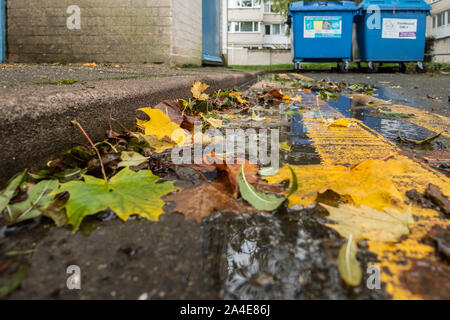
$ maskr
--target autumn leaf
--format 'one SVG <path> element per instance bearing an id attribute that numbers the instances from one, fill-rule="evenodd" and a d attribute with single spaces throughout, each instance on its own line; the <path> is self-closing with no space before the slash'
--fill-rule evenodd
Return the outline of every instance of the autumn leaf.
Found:
<path id="1" fill-rule="evenodd" d="M 177 145 L 173 142 L 169 141 L 166 141 L 171 139 L 165 138 L 164 138 L 160 140 L 155 136 L 154 135 L 148 136 L 142 134 L 138 134 L 138 136 L 142 137 L 146 142 L 154 151 L 154 152 L 159 153 L 163 152 L 166 150 L 174 148 Z"/>
<path id="2" fill-rule="evenodd" d="M 191 89 L 191 92 L 194 98 L 202 101 L 208 99 L 209 97 L 207 94 L 203 93 L 209 86 L 209 85 L 199 82 L 201 81 L 196 81 Z"/>
<path id="3" fill-rule="evenodd" d="M 200 113 L 200 116 L 213 127 L 216 128 L 222 128 L 223 124 L 222 125 L 222 120 L 212 118 L 208 118 L 203 115 L 203 113 Z"/>
<path id="4" fill-rule="evenodd" d="M 43 180 L 38 183 L 29 190 L 27 196 L 28 196 L 26 200 L 8 206 L 7 209 L 6 220 L 11 223 L 16 223 L 37 217 L 41 215 L 46 209 L 53 200 L 54 196 L 50 194 L 53 191 L 58 188 L 58 180 Z"/>
<path id="5" fill-rule="evenodd" d="M 243 198 L 248 202 L 255 208 L 259 210 L 272 211 L 276 209 L 283 204 L 287 197 L 281 197 L 273 194 L 266 194 L 257 190 L 246 180 L 244 172 L 244 165 L 241 165 L 240 171 L 237 177 L 240 192 Z M 297 190 L 298 185 L 296 177 L 294 171 L 290 168 L 292 176 L 292 183 L 288 196 Z"/>
<path id="6" fill-rule="evenodd" d="M 331 190 L 340 195 L 346 199 L 350 199 L 352 203 L 358 206 L 363 204 L 378 210 L 381 210 L 394 204 L 402 202 L 402 196 L 393 183 L 393 176 L 409 170 L 409 166 L 401 160 L 394 159 L 390 159 L 386 161 L 369 159 L 350 169 L 343 166 L 329 166 L 319 165 L 297 166 L 291 166 L 297 175 L 299 182 L 299 190 L 289 198 L 289 206 L 300 204 L 306 206 L 317 200 L 318 195 L 327 191 Z M 278 175 L 264 178 L 270 183 L 280 183 L 290 178 L 290 171 L 286 165 L 278 171 Z"/>
<path id="7" fill-rule="evenodd" d="M 343 118 L 335 120 L 333 122 L 329 124 L 329 127 L 347 127 L 356 126 L 357 124 L 351 119 L 346 118 Z"/>
<path id="8" fill-rule="evenodd" d="M 343 237 L 348 238 L 352 235 L 356 242 L 364 239 L 376 241 L 395 242 L 403 235 L 409 234 L 409 228 L 413 223 L 412 213 L 409 209 L 405 212 L 401 213 L 391 208 L 387 208 L 383 211 L 378 211 L 362 204 L 360 208 L 348 205 L 340 205 L 337 208 L 323 204 L 321 204 L 330 214 L 328 218 L 337 224 L 327 224 L 325 225 L 335 230 Z"/>
<path id="9" fill-rule="evenodd" d="M 246 213 L 255 213 L 258 211 L 239 200 L 235 199 L 226 187 L 219 183 L 215 182 L 202 183 L 202 184 L 185 189 L 177 193 L 172 194 L 164 198 L 165 201 L 173 201 L 176 205 L 174 211 L 182 213 L 186 218 L 196 220 L 199 224 L 204 217 L 208 217 L 215 211 L 219 211 L 223 210 L 229 212 L 237 214 Z"/>
<path id="10" fill-rule="evenodd" d="M 279 90 L 274 88 L 275 89 L 272 89 L 265 94 L 265 97 L 269 98 L 273 98 L 282 100 L 283 99 L 283 95 Z"/>
<path id="11" fill-rule="evenodd" d="M 338 259 L 338 269 L 341 277 L 347 285 L 354 286 L 359 286 L 361 282 L 362 277 L 362 273 L 360 265 L 356 258 L 357 250 L 358 250 L 357 245 L 353 239 L 351 234 L 347 242 L 347 243 L 342 246 L 339 252 Z"/>
<path id="12" fill-rule="evenodd" d="M 118 167 L 122 167 L 137 166 L 148 161 L 148 158 L 143 156 L 140 154 L 136 152 L 123 151 L 121 154 L 121 161 L 118 165 Z"/>
<path id="13" fill-rule="evenodd" d="M 181 125 L 183 121 L 183 116 L 181 111 L 180 108 L 182 105 L 179 100 L 164 100 L 154 107 L 154 109 L 158 109 L 162 111 L 163 113 L 169 117 L 171 121 L 179 125 Z"/>
<path id="14" fill-rule="evenodd" d="M 144 131 L 145 135 L 150 136 L 155 135 L 158 139 L 162 139 L 165 137 L 172 139 L 175 143 L 180 144 L 184 143 L 186 137 L 185 136 L 183 129 L 181 129 L 179 125 L 171 121 L 169 117 L 160 110 L 148 107 L 139 109 L 145 113 L 150 117 L 150 120 L 137 120 L 137 126 Z"/>
<path id="15" fill-rule="evenodd" d="M 98 65 L 94 62 L 90 63 L 87 63 L 83 64 L 83 66 L 88 67 L 97 67 Z"/>
<path id="16" fill-rule="evenodd" d="M 59 189 L 53 193 L 69 192 L 70 197 L 65 206 L 67 212 L 68 222 L 74 226 L 74 232 L 78 229 L 84 217 L 95 214 L 109 208 L 117 214 L 120 219 L 126 221 L 129 216 L 135 214 L 152 221 L 157 221 L 159 217 L 163 212 L 164 201 L 160 198 L 168 193 L 178 190 L 174 187 L 172 182 L 157 183 L 160 178 L 154 175 L 148 170 L 143 170 L 135 172 L 125 167 L 124 169 L 107 181 L 93 177 L 94 176 L 84 175 L 84 181 L 72 181 L 61 185 Z"/>
<path id="17" fill-rule="evenodd" d="M 20 173 L 15 175 L 14 177 L 10 179 L 7 186 L 1 191 L 0 192 L 0 213 L 4 210 L 7 205 L 14 195 L 16 190 L 22 181 L 26 173 L 26 169 L 24 171 Z"/>
<path id="18" fill-rule="evenodd" d="M 239 92 L 233 92 L 229 93 L 229 96 L 236 98 L 241 104 L 247 104 L 248 102 L 248 101 L 242 98 L 241 95 L 243 93 Z"/>

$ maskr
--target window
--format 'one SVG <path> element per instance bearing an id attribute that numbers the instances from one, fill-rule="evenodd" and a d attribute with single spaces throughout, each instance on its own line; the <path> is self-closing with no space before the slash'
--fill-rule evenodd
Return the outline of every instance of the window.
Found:
<path id="1" fill-rule="evenodd" d="M 450 10 L 447 10 L 447 25 L 450 25 Z"/>
<path id="2" fill-rule="evenodd" d="M 273 2 L 268 0 L 265 0 L 264 3 L 264 12 L 267 13 L 276 13 L 276 12 L 273 8 Z"/>
<path id="3" fill-rule="evenodd" d="M 255 32 L 259 32 L 259 22 L 255 22 L 248 21 L 244 22 L 229 22 L 228 25 L 228 31 L 233 33 L 237 33 L 241 32 L 242 33 Z"/>
<path id="4" fill-rule="evenodd" d="M 286 34 L 286 25 L 282 24 L 269 24 L 265 25 L 265 35 L 280 35 L 285 36 Z"/>
<path id="5" fill-rule="evenodd" d="M 435 29 L 436 27 L 436 16 L 432 16 L 432 28 Z"/>
<path id="6" fill-rule="evenodd" d="M 443 12 L 437 15 L 437 27 L 441 27 L 441 26 L 445 25 L 445 12 Z"/>
<path id="7" fill-rule="evenodd" d="M 229 8 L 259 8 L 261 0 L 229 0 Z"/>

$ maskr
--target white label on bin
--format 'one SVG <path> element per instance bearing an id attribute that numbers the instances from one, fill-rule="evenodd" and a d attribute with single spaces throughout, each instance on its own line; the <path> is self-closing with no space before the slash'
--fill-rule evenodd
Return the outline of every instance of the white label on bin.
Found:
<path id="1" fill-rule="evenodd" d="M 417 19 L 400 19 L 384 18 L 382 25 L 382 38 L 397 39 L 416 39 L 417 33 Z"/>
<path id="2" fill-rule="evenodd" d="M 342 32 L 342 16 L 304 16 L 304 38 L 341 38 Z"/>

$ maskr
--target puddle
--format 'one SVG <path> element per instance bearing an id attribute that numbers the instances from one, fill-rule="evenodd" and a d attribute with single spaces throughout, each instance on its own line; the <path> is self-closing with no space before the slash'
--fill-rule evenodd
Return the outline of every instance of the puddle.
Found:
<path id="1" fill-rule="evenodd" d="M 404 137 L 415 140 L 422 140 L 434 135 L 434 133 L 424 128 L 401 119 L 393 118 L 373 117 L 374 109 L 370 107 L 362 108 L 355 103 L 354 103 L 352 99 L 346 96 L 339 94 L 339 97 L 337 101 L 329 100 L 327 103 L 345 116 L 357 119 L 361 121 L 369 127 L 379 133 L 386 138 L 400 146 L 401 142 L 397 140 L 399 130 Z M 359 108 L 351 108 L 355 106 Z"/>

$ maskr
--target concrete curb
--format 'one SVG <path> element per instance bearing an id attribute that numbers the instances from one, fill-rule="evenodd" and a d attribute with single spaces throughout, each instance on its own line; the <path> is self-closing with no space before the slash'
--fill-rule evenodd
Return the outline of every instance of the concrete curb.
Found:
<path id="1" fill-rule="evenodd" d="M 164 99 L 185 98 L 191 97 L 190 88 L 195 80 L 199 80 L 210 85 L 210 90 L 224 89 L 247 84 L 255 80 L 262 72 L 236 72 L 212 74 L 207 76 L 187 76 L 160 78 L 121 80 L 109 80 L 89 82 L 67 86 L 55 86 L 51 85 L 39 86 L 22 86 L 11 94 L 0 96 L 0 185 L 7 181 L 12 175 L 25 168 L 31 168 L 44 165 L 48 160 L 67 150 L 76 142 L 86 142 L 79 129 L 72 125 L 71 121 L 75 119 L 80 122 L 93 140 L 103 140 L 109 127 L 108 119 L 110 114 L 126 126 L 134 128 L 138 108 L 155 105 Z"/>

